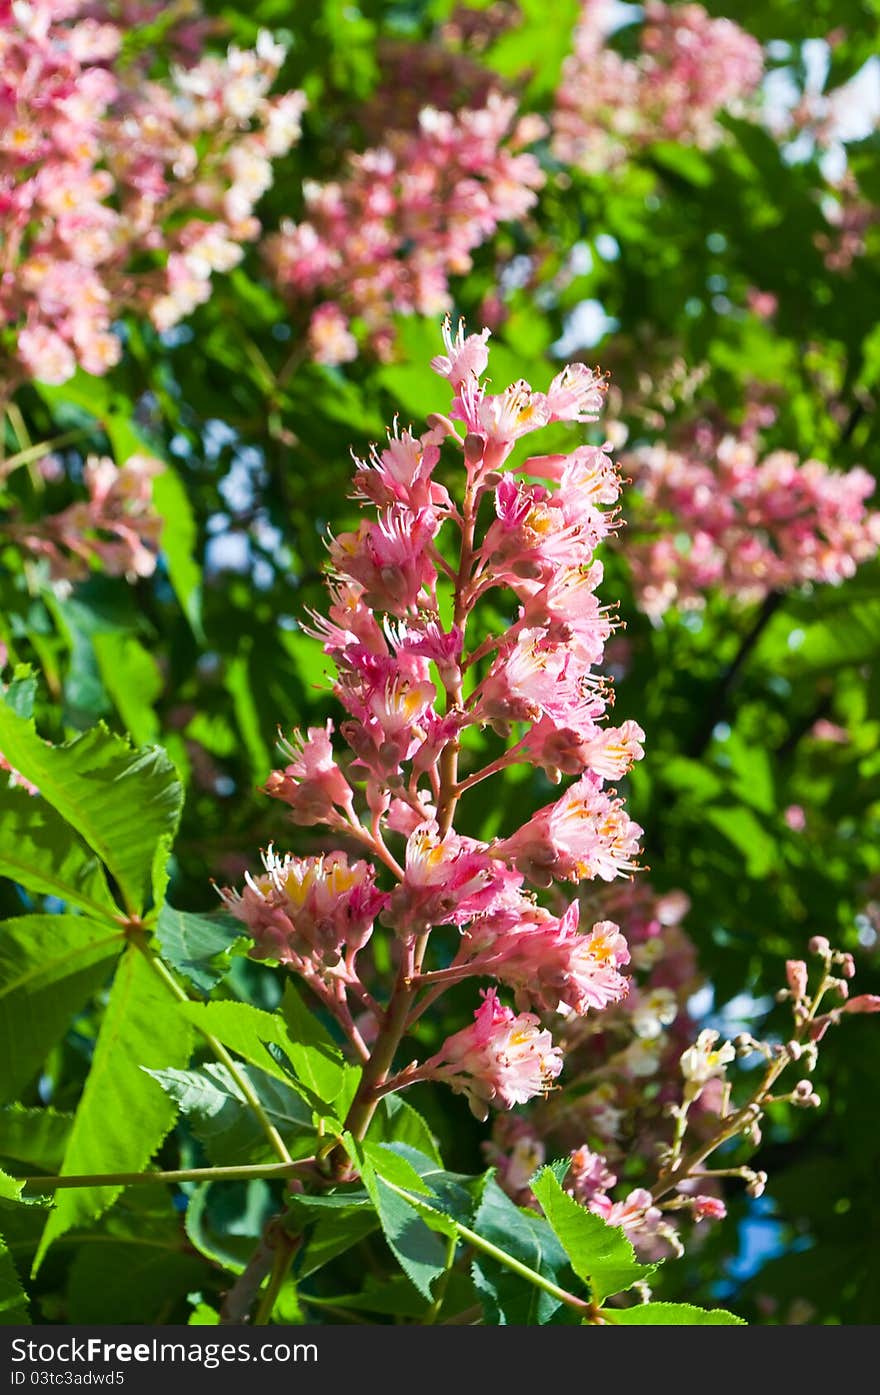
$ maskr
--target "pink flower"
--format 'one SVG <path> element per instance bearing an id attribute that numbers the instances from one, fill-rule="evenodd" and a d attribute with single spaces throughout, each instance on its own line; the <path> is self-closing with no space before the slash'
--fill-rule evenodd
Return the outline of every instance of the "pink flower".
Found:
<path id="1" fill-rule="evenodd" d="M 476 950 L 472 963 L 475 970 L 491 974 L 515 989 L 517 1005 L 545 1011 L 569 1010 L 582 1016 L 591 1009 L 600 1010 L 625 997 L 629 985 L 618 969 L 630 960 L 627 945 L 617 926 L 609 921 L 596 923 L 588 934 L 578 931 L 580 906 L 574 901 L 560 920 L 541 908 L 525 902 L 480 919 L 471 929 L 470 936 Z"/>
<path id="2" fill-rule="evenodd" d="M 375 887 L 375 869 L 362 860 L 349 865 L 346 855 L 338 852 L 316 857 L 296 858 L 289 854 L 280 859 L 270 847 L 264 857 L 266 872 L 254 878 L 247 874 L 243 893 L 225 887 L 220 893 L 233 915 L 246 925 L 255 942 L 254 958 L 269 958 L 300 967 L 309 961 L 323 970 L 336 967 L 344 950 L 359 951 L 371 936 L 374 920 L 387 901 L 387 895 Z"/>
<path id="3" fill-rule="evenodd" d="M 392 894 L 388 917 L 400 933 L 420 933 L 432 925 L 450 924 L 463 925 L 476 916 L 492 912 L 512 903 L 522 883 L 521 876 L 488 853 L 483 845 L 453 833 L 441 838 L 435 824 L 424 824 L 413 832 L 407 840 L 405 878 Z"/>
<path id="4" fill-rule="evenodd" d="M 163 463 L 150 457 L 135 454 L 120 467 L 107 457 L 88 456 L 82 471 L 89 498 L 75 503 L 62 511 L 31 522 L 21 522 L 14 517 L 4 530 L 20 545 L 37 556 L 47 557 L 53 578 L 79 581 L 94 568 L 112 575 L 151 576 L 156 566 L 162 522 L 153 505 L 153 479 L 165 469 Z"/>
<path id="5" fill-rule="evenodd" d="M 714 117 L 726 108 L 735 110 L 758 85 L 764 68 L 760 43 L 727 18 L 712 19 L 698 3 L 668 5 L 654 0 L 645 5 L 645 23 L 640 33 L 641 51 L 635 59 L 625 59 L 605 44 L 611 29 L 612 7 L 600 0 L 582 0 L 581 16 L 574 38 L 574 52 L 565 62 L 554 115 L 554 152 L 558 159 L 594 172 L 620 164 L 630 148 L 638 150 L 662 139 L 709 148 L 718 143 L 723 134 Z"/>
<path id="6" fill-rule="evenodd" d="M 483 1002 L 475 1012 L 473 1023 L 447 1039 L 439 1051 L 421 1068 L 426 1077 L 446 1080 L 455 1093 L 465 1093 L 471 1109 L 478 1119 L 487 1119 L 489 1104 L 502 1108 L 511 1108 L 547 1091 L 562 1069 L 562 1053 L 552 1042 L 550 1032 L 541 1029 L 539 1017 L 529 1013 L 517 1014 L 499 1003 L 495 989 L 482 993 Z"/>
<path id="7" fill-rule="evenodd" d="M 415 512 L 402 505 L 394 505 L 382 512 L 377 523 L 363 522 L 356 533 L 341 534 L 333 541 L 330 551 L 331 561 L 337 575 L 356 581 L 363 589 L 364 599 L 369 606 L 390 611 L 394 615 L 402 616 L 417 609 L 422 591 L 433 583 L 436 574 L 429 546 L 440 524 L 436 515 L 431 509 L 421 509 Z"/>
<path id="8" fill-rule="evenodd" d="M 68 380 L 78 367 L 102 375 L 120 360 L 122 345 L 111 326 L 127 309 L 148 315 L 157 329 L 165 331 L 209 297 L 212 272 L 228 271 L 242 258 L 241 244 L 260 230 L 252 209 L 272 178 L 271 159 L 286 152 L 297 138 L 304 100 L 298 92 L 271 99 L 267 94 L 283 60 L 283 51 L 262 32 L 252 52 L 231 47 L 225 57 L 202 57 L 200 25 L 162 24 L 162 51 L 122 52 L 126 19 L 115 6 L 112 22 L 77 15 L 77 6 L 33 2 L 0 19 L 0 91 L 14 95 L 0 154 L 7 261 L 0 293 L 0 317 L 17 339 L 17 356 L 26 376 L 54 384 Z M 146 26 L 162 7 L 140 5 L 136 21 Z"/>
<path id="9" fill-rule="evenodd" d="M 880 995 L 868 994 L 863 994 L 847 999 L 842 1011 L 860 1014 L 865 1013 L 870 1014 L 880 1012 Z"/>
<path id="10" fill-rule="evenodd" d="M 312 357 L 316 362 L 331 366 L 353 361 L 357 357 L 358 349 L 357 342 L 348 327 L 348 321 L 337 305 L 331 303 L 320 305 L 313 313 L 308 328 L 308 342 Z"/>
<path id="11" fill-rule="evenodd" d="M 577 881 L 599 877 L 610 882 L 623 872 L 636 870 L 635 859 L 642 830 L 625 813 L 622 802 L 604 793 L 591 776 L 582 776 L 555 804 L 544 807 L 515 833 L 496 845 L 495 852 L 510 859 L 535 885 L 546 886 L 554 879 Z"/>
<path id="12" fill-rule="evenodd" d="M 795 999 L 803 999 L 806 995 L 807 990 L 808 970 L 805 962 L 798 960 L 787 960 L 786 965 L 786 977 L 789 989 Z"/>
<path id="13" fill-rule="evenodd" d="M 278 234 L 266 239 L 265 253 L 280 288 L 294 300 L 334 305 L 350 320 L 361 320 L 369 347 L 382 358 L 392 352 L 395 315 L 436 315 L 451 308 L 450 278 L 470 271 L 473 253 L 505 222 L 524 217 L 545 177 L 535 157 L 517 149 L 516 99 L 485 91 L 473 94 L 477 105 L 454 112 L 423 105 L 413 125 L 391 128 L 385 122 L 382 144 L 349 156 L 338 181 L 306 185 L 306 218 L 298 224 L 284 219 Z M 449 325 L 444 332 L 446 353 L 433 360 L 435 370 L 449 378 L 455 388 L 484 372 L 488 333 L 467 337 L 461 329 L 454 338 Z M 405 116 L 397 90 L 392 103 Z"/>
<path id="14" fill-rule="evenodd" d="M 608 1225 L 622 1228 L 632 1243 L 640 1259 L 650 1261 L 682 1254 L 683 1250 L 676 1231 L 664 1218 L 662 1211 L 654 1205 L 652 1195 L 646 1188 L 636 1188 L 630 1192 L 624 1201 L 614 1202 L 605 1193 L 598 1193 L 588 1202 L 588 1209 L 601 1217 Z"/>
<path id="15" fill-rule="evenodd" d="M 488 351 L 486 344 L 491 332 L 486 328 L 478 335 L 466 335 L 463 321 L 459 322 L 456 334 L 453 339 L 450 320 L 447 316 L 443 326 L 443 338 L 446 349 L 446 355 L 437 356 L 431 360 L 431 368 L 437 373 L 449 379 L 451 386 L 456 390 L 470 378 L 480 378 L 488 365 Z"/>
<path id="16" fill-rule="evenodd" d="M 724 1220 L 727 1214 L 725 1203 L 719 1198 L 707 1195 L 696 1195 L 692 1201 L 692 1214 L 697 1222 L 705 1219 L 712 1220 Z"/>
<path id="17" fill-rule="evenodd" d="M 451 505 L 446 489 L 432 481 L 433 471 L 440 458 L 440 451 L 429 432 L 419 439 L 408 430 L 399 431 L 396 420 L 394 429 L 388 433 L 388 446 L 380 451 L 373 446 L 368 463 L 356 459 L 355 487 L 360 493 L 383 509 L 399 503 L 415 513 L 430 508 L 446 509 Z"/>
<path id="18" fill-rule="evenodd" d="M 291 762 L 283 769 L 271 772 L 264 786 L 266 793 L 287 803 L 291 808 L 294 822 L 305 825 L 334 822 L 337 808 L 345 810 L 352 807 L 353 791 L 336 763 L 330 739 L 334 725 L 328 719 L 325 728 L 309 728 L 305 736 L 295 731 L 289 741 L 280 744 Z"/>
<path id="19" fill-rule="evenodd" d="M 639 523 L 654 540 L 630 543 L 628 553 L 641 606 L 650 616 L 659 617 L 671 606 L 702 606 L 707 590 L 717 587 L 746 603 L 761 600 L 772 590 L 783 590 L 808 582 L 838 583 L 880 550 L 880 514 L 865 507 L 875 483 L 860 467 L 841 473 L 811 459 L 802 463 L 790 452 L 776 451 L 761 459 L 752 433 L 719 436 L 714 427 L 699 422 L 677 451 L 662 444 L 639 448 L 623 461 L 638 483 Z"/>
<path id="20" fill-rule="evenodd" d="M 585 1145 L 572 1151 L 569 1171 L 565 1180 L 565 1188 L 581 1205 L 588 1205 L 598 1194 L 607 1192 L 617 1183 L 617 1176 L 608 1168 L 606 1158 L 601 1154 L 593 1152 Z"/>

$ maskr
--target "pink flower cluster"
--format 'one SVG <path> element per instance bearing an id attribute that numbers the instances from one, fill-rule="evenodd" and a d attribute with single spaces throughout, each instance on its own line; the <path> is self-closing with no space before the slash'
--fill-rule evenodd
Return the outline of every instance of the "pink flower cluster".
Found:
<path id="1" fill-rule="evenodd" d="M 262 33 L 253 52 L 231 47 L 224 58 L 204 57 L 187 67 L 172 66 L 167 77 L 150 79 L 147 64 L 119 62 L 125 31 L 112 9 L 72 0 L 33 0 L 0 6 L 0 208 L 3 224 L 0 314 L 17 367 L 10 374 L 52 383 L 65 382 L 78 368 L 101 375 L 118 361 L 122 348 L 112 323 L 129 308 L 148 314 L 158 329 L 167 329 L 209 297 L 212 272 L 230 270 L 242 257 L 242 244 L 260 231 L 253 207 L 272 181 L 271 159 L 286 152 L 298 136 L 303 99 L 297 92 L 271 99 L 267 94 L 283 59 L 283 49 Z"/>
<path id="2" fill-rule="evenodd" d="M 265 856 L 266 872 L 223 896 L 254 937 L 257 955 L 285 962 L 337 1003 L 350 990 L 371 1018 L 353 1028 L 369 1040 L 400 1028 L 401 994 L 417 1020 L 422 989 L 427 1000 L 466 978 L 492 979 L 514 991 L 517 1011 L 502 1004 L 495 988 L 485 992 L 472 1024 L 450 1037 L 428 1061 L 402 1071 L 394 1086 L 439 1078 L 466 1095 L 478 1116 L 546 1092 L 563 1059 L 537 1012 L 580 1018 L 624 999 L 629 949 L 617 925 L 606 918 L 584 926 L 578 901 L 549 910 L 525 884 L 545 889 L 554 880 L 610 880 L 632 869 L 640 832 L 606 782 L 621 777 L 641 754 L 642 731 L 632 721 L 613 729 L 603 721 L 610 690 L 594 671 L 613 625 L 594 595 L 602 575 L 595 548 L 614 528 L 619 479 L 603 451 L 581 446 L 569 454 L 511 458 L 521 438 L 553 422 L 586 422 L 598 415 L 604 383 L 582 363 L 568 366 L 540 393 L 522 381 L 490 394 L 482 380 L 488 361 L 487 334 L 454 336 L 446 326 L 446 352 L 432 362 L 454 391 L 450 415 L 434 415 L 422 436 L 395 427 L 386 444 L 355 464 L 355 489 L 369 513 L 357 530 L 332 540 L 329 615 L 311 620 L 336 671 L 335 694 L 348 714 L 339 731 L 350 751 L 344 763 L 334 750 L 332 723 L 296 736 L 284 747 L 289 763 L 269 776 L 265 790 L 288 806 L 296 824 L 323 824 L 368 851 L 374 861 L 350 863 L 343 852 L 308 858 Z M 507 836 L 486 843 L 455 831 L 455 814 L 470 788 L 521 760 L 578 778 L 559 798 Z M 399 982 L 386 1008 L 372 994 L 374 972 L 363 954 L 377 921 L 391 930 Z M 505 741 L 503 753 L 480 768 L 464 732 L 491 726 Z M 458 945 L 429 970 L 423 960 L 434 927 L 456 928 Z M 508 622 L 493 630 L 481 602 L 489 594 Z"/>
<path id="3" fill-rule="evenodd" d="M 31 522 L 19 521 L 14 516 L 0 524 L 0 536 L 8 538 L 35 557 L 47 558 L 51 576 L 56 580 L 73 581 L 83 579 L 93 569 L 132 579 L 152 575 L 156 565 L 162 521 L 153 504 L 152 480 L 165 469 L 161 461 L 137 454 L 118 467 L 109 457 L 88 456 L 82 475 L 88 492 L 87 500 L 76 502 L 57 514 L 50 514 Z M 41 466 L 51 478 L 55 472 L 54 457 L 46 457 Z"/>
<path id="4" fill-rule="evenodd" d="M 382 357 L 389 356 L 393 342 L 393 318 L 398 314 L 435 315 L 451 308 L 449 277 L 466 273 L 472 265 L 472 253 L 492 236 L 501 223 L 522 218 L 533 204 L 544 179 L 536 158 L 522 148 L 537 135 L 534 118 L 516 119 L 516 101 L 490 92 L 483 105 L 454 112 L 424 106 L 413 129 L 391 129 L 382 144 L 349 158 L 339 180 L 305 185 L 305 217 L 300 222 L 284 221 L 278 234 L 266 239 L 265 250 L 278 285 L 293 303 L 312 307 L 307 337 L 312 355 L 320 363 L 337 364 L 355 359 L 361 337 Z"/>
<path id="5" fill-rule="evenodd" d="M 853 575 L 858 565 L 875 556 L 880 546 L 880 513 L 865 507 L 876 483 L 860 466 L 841 473 L 815 460 L 800 462 L 792 452 L 775 451 L 762 458 L 752 437 L 719 434 L 705 425 L 677 450 L 660 443 L 635 449 L 621 462 L 637 483 L 634 536 L 626 549 L 641 607 L 656 619 L 672 606 L 701 607 L 708 589 L 717 588 L 745 603 L 760 600 L 770 592 L 809 583 L 838 583 Z"/>
<path id="6" fill-rule="evenodd" d="M 608 0 L 583 0 L 573 50 L 564 67 L 553 120 L 555 153 L 562 162 L 596 173 L 622 162 L 628 151 L 666 140 L 709 148 L 721 138 L 716 115 L 735 106 L 756 89 L 764 69 L 760 44 L 728 18 L 712 19 L 699 4 L 667 5 L 660 0 L 647 0 L 638 58 L 625 59 L 607 45 L 614 12 Z"/>

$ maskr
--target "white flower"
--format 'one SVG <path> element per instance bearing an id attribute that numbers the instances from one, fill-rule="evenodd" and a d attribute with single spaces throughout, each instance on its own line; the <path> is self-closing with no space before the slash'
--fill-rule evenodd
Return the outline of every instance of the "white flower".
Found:
<path id="1" fill-rule="evenodd" d="M 724 1067 L 735 1059 L 736 1053 L 733 1044 L 728 1041 L 715 1051 L 714 1047 L 720 1035 L 717 1031 L 706 1029 L 701 1032 L 696 1043 L 685 1050 L 680 1059 L 681 1070 L 686 1081 L 702 1085 L 714 1076 L 724 1076 Z"/>

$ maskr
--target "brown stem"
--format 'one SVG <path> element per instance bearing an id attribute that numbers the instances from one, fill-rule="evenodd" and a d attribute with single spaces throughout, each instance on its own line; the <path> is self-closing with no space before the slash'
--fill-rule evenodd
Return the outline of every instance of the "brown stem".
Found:
<path id="1" fill-rule="evenodd" d="M 363 1138 L 371 1121 L 380 1097 L 379 1091 L 389 1075 L 397 1049 L 405 1032 L 412 1000 L 416 990 L 413 980 L 416 972 L 416 958 L 420 945 L 418 941 L 404 946 L 395 986 L 369 1060 L 366 1064 L 357 1093 L 345 1121 L 345 1127 L 358 1142 Z M 422 936 L 419 941 L 424 942 L 428 936 Z"/>

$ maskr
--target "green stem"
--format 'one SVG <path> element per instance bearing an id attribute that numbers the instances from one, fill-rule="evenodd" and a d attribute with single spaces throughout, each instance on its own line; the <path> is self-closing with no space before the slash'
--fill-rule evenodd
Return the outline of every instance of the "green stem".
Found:
<path id="1" fill-rule="evenodd" d="M 448 1238 L 445 1268 L 438 1281 L 434 1299 L 423 1320 L 423 1325 L 435 1325 L 441 1311 L 452 1270 L 457 1242 L 457 1237 L 453 1235 Z"/>
<path id="2" fill-rule="evenodd" d="M 383 1184 L 416 1208 L 430 1211 L 443 1216 L 444 1221 L 454 1226 L 459 1238 L 520 1276 L 536 1287 L 540 1288 L 566 1305 L 589 1316 L 596 1312 L 595 1305 L 589 1301 L 580 1298 L 556 1284 L 452 1217 L 431 1206 L 420 1196 L 414 1196 L 390 1181 L 387 1177 L 383 1177 Z"/>
<path id="3" fill-rule="evenodd" d="M 280 1134 L 271 1121 L 249 1081 L 230 1054 L 220 1041 L 200 1025 L 196 1024 L 206 1043 L 217 1059 L 226 1068 L 258 1120 L 273 1150 L 284 1164 L 290 1165 L 293 1160 Z M 179 1002 L 187 1003 L 191 1000 L 164 963 L 146 943 L 142 936 L 136 935 L 131 938 L 168 990 Z"/>
<path id="4" fill-rule="evenodd" d="M 284 1163 L 213 1167 L 165 1171 L 129 1172 L 98 1174 L 34 1177 L 19 1179 L 25 1187 L 41 1192 L 84 1187 L 121 1186 L 133 1184 L 167 1184 L 221 1180 L 226 1181 L 281 1178 L 295 1175 L 296 1171 L 310 1166 L 315 1159 L 310 1158 Z"/>
<path id="5" fill-rule="evenodd" d="M 280 1243 L 276 1251 L 272 1269 L 267 1286 L 261 1296 L 254 1318 L 254 1325 L 268 1325 L 271 1315 L 288 1273 L 298 1246 L 296 1243 Z"/>

